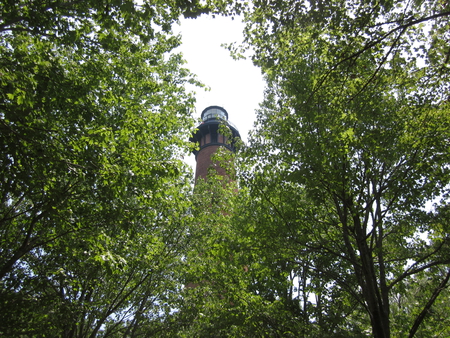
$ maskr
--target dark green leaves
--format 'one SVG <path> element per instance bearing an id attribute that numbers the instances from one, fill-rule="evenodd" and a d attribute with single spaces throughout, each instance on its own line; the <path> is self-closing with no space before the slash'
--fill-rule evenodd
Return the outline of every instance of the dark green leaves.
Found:
<path id="1" fill-rule="evenodd" d="M 264 255 L 270 252 L 274 261 L 288 261 L 285 272 L 291 272 L 303 298 L 303 319 L 323 336 L 338 335 L 341 331 L 365 332 L 370 326 L 375 337 L 386 337 L 399 334 L 399 327 L 425 321 L 425 317 L 411 315 L 408 323 L 399 324 L 389 315 L 392 294 L 409 292 L 400 288 L 400 283 L 420 273 L 433 275 L 433 267 L 441 266 L 444 271 L 449 262 L 441 256 L 447 251 L 447 236 L 433 239 L 433 233 L 441 227 L 434 221 L 439 212 L 435 210 L 424 211 L 425 204 L 449 194 L 448 145 L 449 127 L 447 94 L 448 76 L 441 73 L 446 62 L 435 64 L 431 46 L 440 44 L 444 40 L 426 29 L 425 25 L 436 25 L 448 32 L 447 10 L 435 2 L 415 3 L 382 3 L 342 1 L 302 3 L 271 1 L 257 4 L 247 12 L 246 44 L 253 52 L 253 60 L 266 73 L 268 84 L 265 99 L 259 112 L 256 130 L 252 135 L 248 151 L 250 202 L 254 224 L 248 228 L 261 227 L 257 234 L 264 246 Z M 419 307 L 424 308 L 433 297 L 431 292 Z M 446 196 L 438 204 L 438 209 L 447 207 Z M 291 316 L 299 316 L 299 311 L 294 309 Z M 348 319 L 341 320 L 343 312 Z"/>
<path id="2" fill-rule="evenodd" d="M 167 304 L 181 284 L 181 261 L 187 247 L 186 227 L 190 219 L 188 214 L 190 185 L 187 169 L 179 158 L 189 149 L 188 136 L 194 122 L 189 114 L 194 99 L 183 87 L 186 82 L 197 84 L 196 79 L 183 67 L 181 56 L 172 53 L 180 39 L 170 34 L 170 25 L 179 16 L 179 8 L 163 4 L 136 4 L 130 1 L 108 2 L 7 2 L 2 5 L 0 79 L 0 199 L 0 279 L 2 286 L 0 305 L 3 316 L 0 332 L 6 335 L 60 336 L 65 335 L 84 337 L 105 334 L 123 336 L 160 330 L 161 320 L 157 316 L 171 312 Z"/>

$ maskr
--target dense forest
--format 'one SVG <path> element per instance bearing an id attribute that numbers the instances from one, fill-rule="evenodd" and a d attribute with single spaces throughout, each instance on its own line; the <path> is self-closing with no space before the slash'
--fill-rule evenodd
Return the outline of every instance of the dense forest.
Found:
<path id="1" fill-rule="evenodd" d="M 0 336 L 10 337 L 450 337 L 450 95 L 450 2 L 442 0 L 326 0 L 256 0 L 250 3 L 237 0 L 33 0 L 3 0 L 0 5 Z M 194 19 L 201 15 L 239 16 L 245 23 L 243 43 L 228 46 L 232 58 L 249 57 L 265 76 L 266 88 L 248 144 L 241 144 L 236 154 L 224 150 L 216 155 L 216 160 L 234 164 L 236 179 L 231 181 L 213 173 L 206 182 L 200 180 L 193 191 L 193 174 L 181 158 L 195 149 L 188 139 L 195 128 L 195 97 L 187 86 L 204 86 L 184 65 L 183 57 L 174 50 L 182 39 L 171 30 L 182 16 Z"/>

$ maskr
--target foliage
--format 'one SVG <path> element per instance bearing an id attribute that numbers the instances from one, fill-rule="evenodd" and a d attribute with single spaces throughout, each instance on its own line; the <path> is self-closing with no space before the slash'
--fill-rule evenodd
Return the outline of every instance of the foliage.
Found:
<path id="1" fill-rule="evenodd" d="M 426 335 L 435 319 L 431 316 L 433 304 L 446 303 L 449 267 L 448 190 L 450 175 L 448 158 L 449 120 L 448 83 L 448 4 L 437 1 L 409 2 L 375 2 L 331 1 L 325 2 L 281 1 L 256 1 L 246 14 L 246 48 L 252 49 L 252 59 L 266 74 L 267 89 L 244 161 L 248 166 L 246 185 L 250 192 L 241 233 L 260 244 L 251 263 L 261 269 L 254 292 L 273 300 L 297 303 L 290 309 L 291 317 L 304 321 L 310 336 L 366 336 L 370 334 L 377 337 Z M 404 316 L 394 316 L 394 297 L 403 298 L 414 291 L 416 279 L 427 279 L 427 289 Z M 437 325 L 429 336 L 442 334 L 441 326 Z M 282 285 L 290 280 L 291 286 Z"/>
<path id="2" fill-rule="evenodd" d="M 290 317 L 283 301 L 274 301 L 261 294 L 254 293 L 255 288 L 253 284 L 258 282 L 257 274 L 262 272 L 258 266 L 249 266 L 254 251 L 247 248 L 255 243 L 250 237 L 243 237 L 241 232 L 244 210 L 247 205 L 243 202 L 249 196 L 245 189 L 237 189 L 237 182 L 219 174 L 215 170 L 211 170 L 207 181 L 198 180 L 195 187 L 194 204 L 192 211 L 195 221 L 189 231 L 190 241 L 193 251 L 185 258 L 188 271 L 185 289 L 177 311 L 170 319 L 179 327 L 176 336 L 183 337 L 197 336 L 206 337 L 261 337 L 272 336 L 295 337 L 303 326 Z M 229 167 L 234 154 L 226 150 L 215 155 L 222 167 Z M 174 331 L 168 336 L 175 336 Z"/>
<path id="3" fill-rule="evenodd" d="M 171 34 L 170 25 L 186 10 L 202 10 L 198 4 L 185 2 L 144 2 L 138 5 L 131 1 L 6 1 L 1 3 L 0 42 L 0 147 L 1 151 L 0 180 L 0 282 L 1 334 L 8 336 L 54 336 L 75 337 L 156 335 L 163 327 L 162 318 L 171 312 L 169 303 L 180 287 L 181 259 L 188 245 L 185 229 L 190 219 L 188 212 L 189 179 L 180 157 L 189 148 L 186 136 L 194 124 L 189 114 L 194 98 L 183 89 L 187 82 L 199 84 L 184 67 L 182 57 L 171 52 L 179 43 L 179 39 Z"/>

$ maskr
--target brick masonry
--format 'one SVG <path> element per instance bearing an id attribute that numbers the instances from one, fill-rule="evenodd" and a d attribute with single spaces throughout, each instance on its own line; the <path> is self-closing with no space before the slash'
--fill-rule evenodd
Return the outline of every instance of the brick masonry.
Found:
<path id="1" fill-rule="evenodd" d="M 218 145 L 211 145 L 200 150 L 197 156 L 197 162 L 196 166 L 195 181 L 200 177 L 201 178 L 206 179 L 208 172 L 209 168 L 214 166 L 218 174 L 225 176 L 226 174 L 226 170 L 218 165 L 214 165 L 213 161 L 211 159 L 212 156 L 217 150 L 220 146 Z"/>

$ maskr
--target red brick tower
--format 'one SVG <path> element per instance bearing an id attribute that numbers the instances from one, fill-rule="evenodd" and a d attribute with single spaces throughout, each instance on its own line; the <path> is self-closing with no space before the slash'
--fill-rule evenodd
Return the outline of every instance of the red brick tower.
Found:
<path id="1" fill-rule="evenodd" d="M 208 169 L 214 165 L 214 164 L 210 157 L 216 152 L 219 147 L 224 147 L 234 152 L 235 150 L 235 143 L 236 137 L 240 138 L 239 130 L 228 120 L 228 113 L 224 108 L 217 106 L 210 106 L 203 110 L 201 116 L 202 122 L 198 127 L 196 131 L 190 140 L 198 144 L 199 149 L 194 152 L 197 164 L 196 167 L 195 180 L 207 177 Z M 219 129 L 219 125 L 224 125 L 229 128 L 230 132 L 227 136 L 222 134 Z M 222 175 L 225 175 L 226 169 L 216 165 L 217 172 Z"/>

